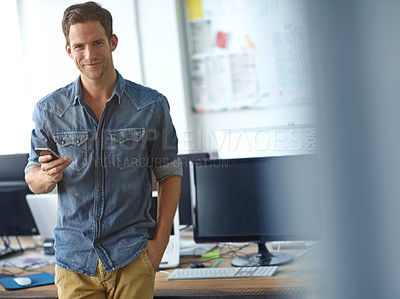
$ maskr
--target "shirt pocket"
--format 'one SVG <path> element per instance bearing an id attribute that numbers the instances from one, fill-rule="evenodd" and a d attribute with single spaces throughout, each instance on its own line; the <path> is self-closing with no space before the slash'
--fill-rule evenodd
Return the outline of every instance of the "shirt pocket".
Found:
<path id="1" fill-rule="evenodd" d="M 110 160 L 110 164 L 114 167 L 123 170 L 127 169 L 145 162 L 144 157 L 145 147 L 145 143 L 143 138 L 145 134 L 145 128 L 128 128 L 124 129 L 116 130 L 112 131 L 108 131 L 110 143 L 109 154 Z"/>
<path id="2" fill-rule="evenodd" d="M 61 132 L 59 133 L 55 133 L 53 137 L 57 145 L 58 150 L 61 156 L 66 156 L 73 160 L 69 167 L 70 168 L 76 171 L 81 171 L 87 167 L 88 163 L 88 148 L 89 132 Z"/>

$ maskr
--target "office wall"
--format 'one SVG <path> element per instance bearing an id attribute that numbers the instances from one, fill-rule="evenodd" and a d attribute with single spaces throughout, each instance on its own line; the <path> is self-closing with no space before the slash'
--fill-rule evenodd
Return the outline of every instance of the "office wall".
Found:
<path id="1" fill-rule="evenodd" d="M 138 20 L 138 27 L 141 49 L 141 56 L 143 67 L 143 84 L 159 91 L 167 97 L 169 101 L 171 110 L 171 114 L 178 136 L 181 141 L 188 127 L 188 122 L 186 101 L 184 85 L 183 70 L 180 45 L 176 6 L 174 0 L 136 0 Z"/>
<path id="2" fill-rule="evenodd" d="M 313 124 L 316 122 L 315 109 L 312 105 L 308 104 L 303 105 L 285 106 L 278 106 L 269 108 L 219 112 L 213 112 L 201 114 L 191 113 L 191 133 L 196 135 L 196 142 L 191 142 L 190 135 L 187 136 L 185 140 L 189 150 L 210 151 L 219 150 L 221 145 L 215 140 L 216 133 L 221 130 L 227 130 L 244 129 L 244 132 L 265 128 L 270 129 L 277 127 L 307 124 Z"/>
<path id="3" fill-rule="evenodd" d="M 0 101 L 1 108 L 0 109 L 0 137 L 1 143 L 0 150 L 0 154 L 20 152 L 26 152 L 29 145 L 29 132 L 26 127 L 20 121 L 29 118 L 31 114 L 24 107 L 30 104 L 27 99 L 27 91 L 21 88 L 21 80 L 15 80 L 20 77 L 25 72 L 22 57 L 22 49 L 21 40 L 19 36 L 18 9 L 15 1 L 2 1 L 2 9 L 3 15 L 0 19 L 0 34 L 2 38 L 2 44 L 0 48 L 0 55 L 2 58 L 2 73 L 0 81 L 1 96 Z M 18 110 L 18 116 L 15 115 Z"/>

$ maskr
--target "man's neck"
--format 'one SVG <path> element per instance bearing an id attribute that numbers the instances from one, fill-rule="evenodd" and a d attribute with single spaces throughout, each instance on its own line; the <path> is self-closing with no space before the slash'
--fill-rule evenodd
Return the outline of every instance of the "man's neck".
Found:
<path id="1" fill-rule="evenodd" d="M 82 87 L 83 91 L 83 96 L 86 102 L 91 108 L 95 114 L 98 120 L 99 120 L 104 109 L 106 103 L 110 98 L 116 85 L 117 77 L 115 69 L 109 76 L 105 76 L 98 80 L 91 80 L 85 77 L 86 76 L 81 76 Z"/>
<path id="2" fill-rule="evenodd" d="M 105 76 L 98 80 L 91 80 L 81 75 L 81 80 L 82 84 L 84 97 L 86 101 L 107 101 L 111 96 L 116 84 L 117 78 L 115 69 L 109 76 Z"/>

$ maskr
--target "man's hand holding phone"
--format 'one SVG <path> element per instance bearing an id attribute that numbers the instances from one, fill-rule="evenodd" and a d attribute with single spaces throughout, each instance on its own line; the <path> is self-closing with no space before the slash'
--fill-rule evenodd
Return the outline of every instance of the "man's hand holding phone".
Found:
<path id="1" fill-rule="evenodd" d="M 48 148 L 35 148 L 36 154 L 37 152 L 39 156 L 38 160 L 41 164 L 41 170 L 48 175 L 51 181 L 56 182 L 60 181 L 62 179 L 63 171 L 72 163 L 71 159 L 65 156 L 60 158 L 55 152 Z"/>

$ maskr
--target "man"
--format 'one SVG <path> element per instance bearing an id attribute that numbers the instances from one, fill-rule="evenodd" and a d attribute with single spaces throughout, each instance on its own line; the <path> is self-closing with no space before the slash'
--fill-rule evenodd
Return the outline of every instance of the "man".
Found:
<path id="1" fill-rule="evenodd" d="M 56 282 L 59 298 L 153 298 L 154 276 L 168 242 L 174 215 L 179 200 L 181 167 L 177 154 L 177 138 L 169 113 L 169 106 L 166 98 L 157 92 L 124 79 L 114 68 L 112 54 L 118 43 L 117 36 L 112 33 L 112 18 L 110 12 L 93 2 L 69 6 L 64 13 L 62 26 L 66 41 L 66 53 L 73 59 L 81 74 L 76 81 L 50 94 L 37 103 L 33 113 L 35 128 L 32 132 L 32 151 L 25 171 L 27 184 L 34 193 L 46 193 L 58 186 L 59 208 L 55 233 L 56 267 Z M 149 214 L 151 202 L 151 170 L 155 174 L 158 184 L 158 212 L 156 224 Z M 60 158 L 52 161 L 50 155 L 38 156 L 33 149 L 37 147 L 47 147 L 59 153 Z"/>

